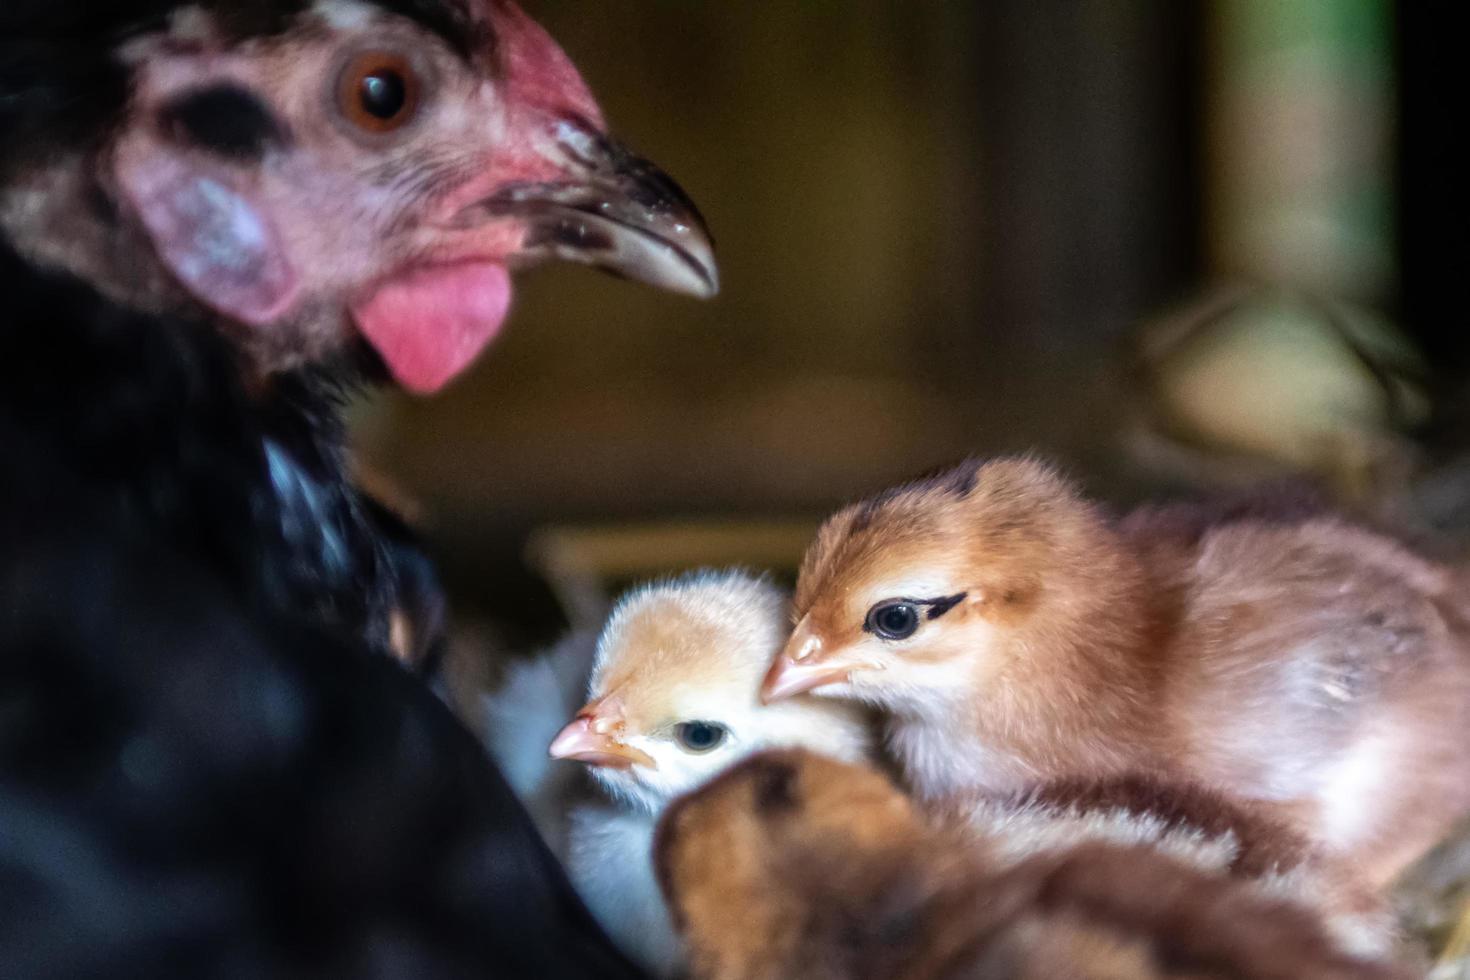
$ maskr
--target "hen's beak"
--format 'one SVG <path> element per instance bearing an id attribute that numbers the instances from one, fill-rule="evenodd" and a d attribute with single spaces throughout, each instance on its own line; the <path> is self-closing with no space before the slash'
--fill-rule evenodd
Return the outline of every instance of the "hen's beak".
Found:
<path id="1" fill-rule="evenodd" d="M 775 660 L 765 676 L 760 694 L 763 703 L 768 704 L 835 683 L 846 682 L 855 671 L 876 669 L 876 665 L 844 659 L 840 656 L 825 656 L 825 642 L 805 617 L 797 626 L 781 654 Z"/>
<path id="2" fill-rule="evenodd" d="M 555 180 L 525 181 L 501 185 L 491 196 L 461 211 L 458 221 L 464 224 L 507 218 L 519 219 L 527 230 L 514 258 L 518 265 L 553 258 L 594 266 L 619 276 L 700 298 L 713 297 L 720 289 L 712 239 L 697 207 L 671 177 L 601 132 L 588 120 L 567 116 L 553 122 L 550 136 L 559 166 Z"/>
<path id="3" fill-rule="evenodd" d="M 549 747 L 551 758 L 576 760 L 591 765 L 618 768 L 629 768 L 635 765 L 657 768 L 653 758 L 635 747 L 626 744 L 617 738 L 615 727 L 621 727 L 585 709 L 558 734 Z"/>

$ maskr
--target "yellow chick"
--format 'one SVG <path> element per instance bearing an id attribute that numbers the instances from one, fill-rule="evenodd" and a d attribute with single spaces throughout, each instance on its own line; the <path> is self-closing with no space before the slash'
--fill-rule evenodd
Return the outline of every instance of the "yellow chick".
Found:
<path id="1" fill-rule="evenodd" d="M 599 639 L 589 689 L 590 701 L 550 744 L 551 757 L 584 762 L 607 797 L 572 811 L 567 856 L 569 875 L 594 914 L 627 954 L 655 975 L 672 975 L 683 966 L 683 955 L 654 878 L 650 853 L 655 825 L 666 804 L 753 752 L 776 747 L 804 747 L 838 759 L 861 760 L 870 754 L 871 731 L 864 711 L 830 701 L 802 697 L 765 707 L 758 698 L 762 675 L 788 635 L 789 597 L 770 581 L 738 571 L 697 573 L 637 589 L 618 602 Z"/>

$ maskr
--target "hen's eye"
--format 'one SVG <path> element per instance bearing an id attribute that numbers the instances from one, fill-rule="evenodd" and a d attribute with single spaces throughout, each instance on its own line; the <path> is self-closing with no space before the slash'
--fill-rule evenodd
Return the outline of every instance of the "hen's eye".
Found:
<path id="1" fill-rule="evenodd" d="M 371 115 L 385 121 L 391 120 L 401 113 L 407 104 L 407 84 L 403 77 L 396 72 L 386 69 L 364 77 L 360 84 L 360 99 L 363 109 Z"/>
<path id="2" fill-rule="evenodd" d="M 360 128 L 373 132 L 386 132 L 399 128 L 412 118 L 418 106 L 419 94 L 418 78 L 406 58 L 381 52 L 361 55 L 352 61 L 344 71 L 339 83 L 337 96 L 340 109 L 346 118 Z"/>
<path id="3" fill-rule="evenodd" d="M 917 607 L 911 603 L 899 602 L 891 602 L 874 606 L 869 612 L 865 624 L 867 629 L 885 639 L 896 640 L 908 638 L 914 634 L 918 628 L 920 620 Z"/>
<path id="4" fill-rule="evenodd" d="M 681 747 L 690 752 L 701 753 L 710 751 L 722 744 L 729 733 L 724 726 L 711 722 L 695 721 L 680 723 L 675 728 L 675 735 Z"/>

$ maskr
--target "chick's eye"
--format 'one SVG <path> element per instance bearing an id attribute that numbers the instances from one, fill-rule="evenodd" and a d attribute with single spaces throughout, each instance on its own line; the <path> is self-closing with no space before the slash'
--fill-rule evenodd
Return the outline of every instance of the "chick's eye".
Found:
<path id="1" fill-rule="evenodd" d="M 876 605 L 869 611 L 865 625 L 867 629 L 885 639 L 896 640 L 908 638 L 917 631 L 920 620 L 918 609 L 911 603 L 893 602 Z"/>
<path id="2" fill-rule="evenodd" d="M 339 109 L 348 120 L 360 128 L 372 132 L 388 132 L 403 126 L 413 117 L 417 109 L 420 95 L 420 80 L 406 59 L 393 54 L 374 53 L 358 56 L 345 68 L 338 85 L 337 98 Z"/>
<path id="3" fill-rule="evenodd" d="M 690 752 L 701 753 L 710 751 L 722 744 L 728 735 L 728 731 L 724 726 L 711 722 L 696 721 L 680 723 L 675 727 L 675 735 L 681 747 Z"/>

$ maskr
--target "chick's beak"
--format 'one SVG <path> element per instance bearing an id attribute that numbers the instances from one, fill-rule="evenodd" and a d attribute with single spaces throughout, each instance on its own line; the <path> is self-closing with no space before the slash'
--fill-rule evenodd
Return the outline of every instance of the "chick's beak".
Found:
<path id="1" fill-rule="evenodd" d="M 765 678 L 761 691 L 762 703 L 769 704 L 831 684 L 847 680 L 854 668 L 841 664 L 803 663 L 793 660 L 783 652 L 772 665 Z"/>
<path id="2" fill-rule="evenodd" d="M 590 765 L 617 768 L 629 768 L 635 765 L 656 768 L 655 760 L 644 752 L 619 740 L 605 720 L 593 714 L 582 713 L 564 728 L 550 744 L 549 753 L 552 758 L 580 761 Z"/>
<path id="3" fill-rule="evenodd" d="M 828 654 L 826 642 L 812 627 L 805 616 L 797 626 L 782 652 L 778 655 L 765 676 L 760 693 L 762 702 L 768 704 L 831 684 L 847 681 L 855 671 L 873 669 L 875 665 Z"/>

